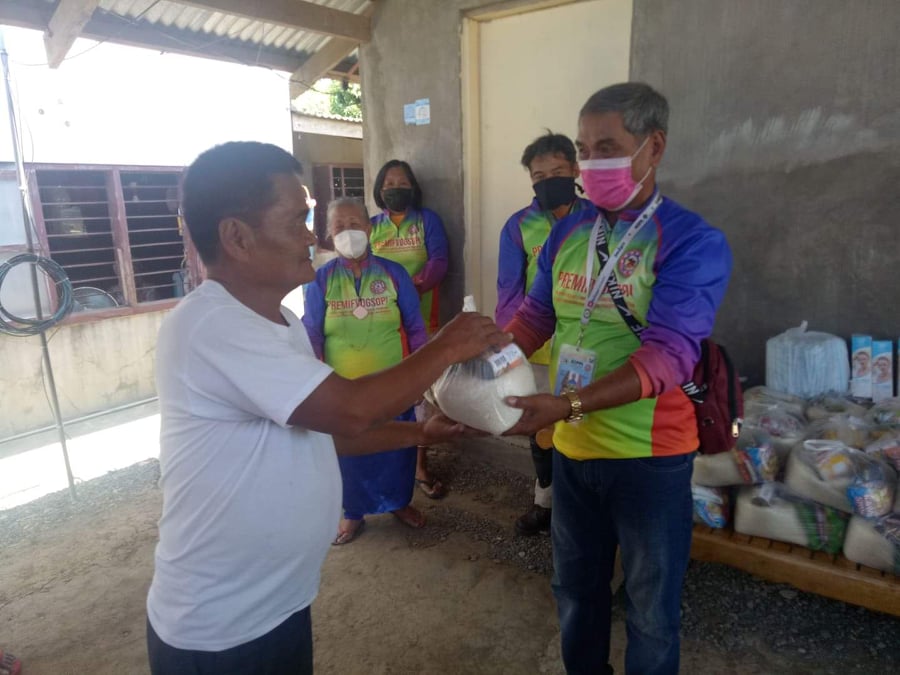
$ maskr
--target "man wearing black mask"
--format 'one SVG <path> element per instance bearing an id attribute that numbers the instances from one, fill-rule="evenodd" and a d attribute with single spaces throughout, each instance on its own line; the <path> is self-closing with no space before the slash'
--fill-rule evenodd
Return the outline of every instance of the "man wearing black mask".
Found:
<path id="1" fill-rule="evenodd" d="M 535 196 L 530 205 L 512 215 L 501 231 L 497 286 L 498 298 L 495 320 L 502 327 L 511 319 L 529 291 L 536 272 L 538 255 L 554 223 L 571 213 L 591 206 L 588 200 L 577 198 L 575 180 L 579 175 L 574 144 L 567 136 L 549 131 L 526 147 L 520 162 L 528 170 Z M 552 451 L 552 430 L 548 429 L 530 438 L 532 453 L 536 474 L 534 505 L 515 522 L 515 529 L 519 534 L 529 536 L 550 529 L 551 513 Z M 548 367 L 550 350 L 549 342 L 531 356 L 539 388 L 549 393 Z"/>

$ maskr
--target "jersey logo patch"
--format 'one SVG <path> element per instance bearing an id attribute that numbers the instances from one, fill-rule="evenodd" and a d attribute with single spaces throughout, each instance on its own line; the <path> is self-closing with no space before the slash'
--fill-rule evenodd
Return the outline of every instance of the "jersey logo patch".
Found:
<path id="1" fill-rule="evenodd" d="M 377 295 L 383 294 L 386 290 L 386 283 L 380 279 L 376 279 L 371 282 L 370 286 L 370 290 L 372 294 Z"/>
<path id="2" fill-rule="evenodd" d="M 419 228 L 417 224 L 411 224 L 408 229 L 408 234 L 413 237 L 417 235 L 419 231 Z"/>
<path id="3" fill-rule="evenodd" d="M 624 277 L 628 277 L 631 276 L 641 261 L 642 255 L 641 251 L 637 249 L 631 249 L 622 255 L 617 265 L 619 274 Z"/>

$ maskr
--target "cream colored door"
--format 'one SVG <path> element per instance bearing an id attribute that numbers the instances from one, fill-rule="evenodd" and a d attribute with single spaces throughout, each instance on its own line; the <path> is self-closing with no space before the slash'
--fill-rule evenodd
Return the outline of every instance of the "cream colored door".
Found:
<path id="1" fill-rule="evenodd" d="M 486 10 L 471 13 L 464 22 L 463 41 L 464 68 L 463 103 L 467 239 L 466 244 L 466 291 L 474 294 L 480 311 L 492 314 L 496 305 L 496 278 L 500 231 L 509 215 L 529 204 L 533 196 L 529 175 L 519 162 L 524 148 L 548 128 L 575 138 L 578 111 L 590 94 L 604 86 L 628 80 L 632 8 L 632 0 L 588 0 L 539 9 L 524 4 L 517 14 L 492 15 Z"/>

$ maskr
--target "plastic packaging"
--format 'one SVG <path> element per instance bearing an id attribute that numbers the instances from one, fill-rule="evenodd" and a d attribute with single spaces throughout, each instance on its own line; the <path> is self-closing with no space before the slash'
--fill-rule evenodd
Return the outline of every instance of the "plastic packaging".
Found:
<path id="1" fill-rule="evenodd" d="M 809 424 L 806 430 L 805 438 L 811 440 L 839 441 L 849 446 L 859 449 L 863 448 L 874 440 L 873 427 L 860 418 L 846 415 L 836 415 L 831 417 L 818 420 Z"/>
<path id="2" fill-rule="evenodd" d="M 691 488 L 694 514 L 694 521 L 718 529 L 726 527 L 731 519 L 731 502 L 730 491 L 726 488 L 709 487 L 692 484 Z"/>
<path id="3" fill-rule="evenodd" d="M 735 450 L 711 455 L 698 455 L 694 462 L 692 480 L 697 485 L 709 487 L 719 487 L 754 484 L 775 480 L 779 466 L 778 457 L 769 435 L 759 429 L 744 427 L 741 431 Z"/>
<path id="4" fill-rule="evenodd" d="M 868 520 L 858 516 L 853 516 L 849 523 L 843 548 L 845 557 L 853 561 L 877 569 L 900 575 L 900 490 L 898 490 L 893 507 L 894 512 L 876 520 Z"/>
<path id="5" fill-rule="evenodd" d="M 788 412 L 779 404 L 763 405 L 757 402 L 749 406 L 745 406 L 745 428 L 759 428 L 770 435 L 775 449 L 782 463 L 787 457 L 792 447 L 804 437 L 807 425 L 802 418 Z"/>
<path id="6" fill-rule="evenodd" d="M 887 433 L 865 447 L 865 453 L 875 455 L 894 468 L 894 470 L 900 472 L 900 429 L 889 433 Z M 898 488 L 898 494 L 900 494 L 900 488 Z"/>
<path id="7" fill-rule="evenodd" d="M 751 536 L 765 537 L 835 554 L 841 550 L 850 516 L 834 508 L 802 499 L 781 484 L 772 483 L 761 486 L 740 487 L 735 507 L 735 531 Z"/>
<path id="8" fill-rule="evenodd" d="M 518 345 L 512 344 L 500 350 L 486 352 L 478 358 L 449 367 L 431 387 L 430 396 L 438 407 L 451 419 L 492 434 L 499 435 L 514 426 L 522 416 L 522 410 L 508 406 L 503 400 L 510 396 L 527 396 L 537 393 L 534 375 L 530 364 Z M 474 311 L 474 300 L 468 295 L 464 303 L 464 311 Z"/>
<path id="9" fill-rule="evenodd" d="M 744 391 L 745 417 L 749 415 L 748 408 L 759 406 L 766 408 L 777 406 L 792 415 L 801 419 L 805 418 L 806 399 L 769 388 L 765 386 L 756 386 Z"/>
<path id="10" fill-rule="evenodd" d="M 766 386 L 772 389 L 807 398 L 831 391 L 844 392 L 848 390 L 850 377 L 849 356 L 846 342 L 840 337 L 823 332 L 807 331 L 807 322 L 803 321 L 799 327 L 790 329 L 769 339 L 766 344 Z"/>
<path id="11" fill-rule="evenodd" d="M 811 421 L 821 420 L 838 415 L 845 415 L 862 418 L 867 414 L 867 407 L 858 401 L 844 394 L 829 392 L 813 398 L 809 401 L 806 410 L 806 417 Z"/>
<path id="12" fill-rule="evenodd" d="M 897 475 L 893 469 L 875 456 L 849 447 L 839 441 L 806 440 L 792 450 L 785 472 L 785 484 L 796 494 L 807 499 L 868 518 L 880 517 L 890 512 L 896 495 Z"/>
<path id="13" fill-rule="evenodd" d="M 874 405 L 865 415 L 865 419 L 874 426 L 894 428 L 900 429 L 900 398 L 894 398 L 886 399 Z"/>

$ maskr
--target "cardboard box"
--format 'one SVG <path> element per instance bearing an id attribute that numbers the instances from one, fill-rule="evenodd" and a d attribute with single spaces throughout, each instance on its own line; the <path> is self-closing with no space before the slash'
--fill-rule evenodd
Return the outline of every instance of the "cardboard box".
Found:
<path id="1" fill-rule="evenodd" d="M 868 335 L 853 334 L 851 338 L 851 395 L 860 398 L 871 399 L 873 394 L 872 385 L 872 337 Z"/>
<path id="2" fill-rule="evenodd" d="M 892 397 L 894 384 L 893 369 L 893 342 L 889 340 L 877 340 L 872 342 L 872 384 L 873 400 L 877 402 Z"/>

